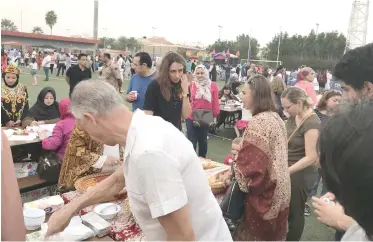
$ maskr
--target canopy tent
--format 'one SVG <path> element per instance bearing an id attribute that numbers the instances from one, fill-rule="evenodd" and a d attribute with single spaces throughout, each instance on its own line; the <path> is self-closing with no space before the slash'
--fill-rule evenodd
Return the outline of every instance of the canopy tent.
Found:
<path id="1" fill-rule="evenodd" d="M 192 59 L 197 60 L 199 58 L 196 56 L 189 56 L 189 59 Z"/>
<path id="2" fill-rule="evenodd" d="M 230 53 L 230 58 L 236 59 L 239 58 L 238 56 L 231 54 Z"/>
<path id="3" fill-rule="evenodd" d="M 219 53 L 215 53 L 217 54 L 213 55 L 213 59 L 218 60 L 225 60 L 226 56 L 225 53 L 221 52 Z"/>

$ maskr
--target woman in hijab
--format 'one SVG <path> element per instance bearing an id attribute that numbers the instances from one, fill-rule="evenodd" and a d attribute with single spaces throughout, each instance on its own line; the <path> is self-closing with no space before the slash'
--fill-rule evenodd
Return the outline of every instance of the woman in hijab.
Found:
<path id="1" fill-rule="evenodd" d="M 14 66 L 15 65 L 9 64 L 5 69 L 2 75 L 3 81 L 1 91 L 1 126 L 11 127 L 20 126 L 21 124 L 21 120 L 26 117 L 29 109 L 28 96 L 26 87 L 19 83 L 19 69 Z"/>
<path id="2" fill-rule="evenodd" d="M 62 99 L 59 105 L 60 120 L 56 124 L 52 132 L 52 136 L 48 138 L 40 137 L 43 141 L 42 142 L 42 149 L 47 150 L 56 151 L 57 158 L 63 159 L 65 152 L 67 146 L 69 142 L 71 134 L 75 124 L 75 120 L 70 111 L 69 107 L 71 102 L 69 98 L 64 98 L 66 99 Z"/>
<path id="3" fill-rule="evenodd" d="M 60 114 L 58 107 L 58 103 L 56 100 L 56 95 L 55 90 L 51 87 L 45 87 L 39 93 L 37 101 L 34 105 L 30 110 L 27 116 L 22 123 L 23 127 L 44 124 L 52 124 L 56 123 L 59 119 Z"/>
<path id="4" fill-rule="evenodd" d="M 208 71 L 204 65 L 197 65 L 194 72 L 195 79 L 190 85 L 190 100 L 192 109 L 192 113 L 186 121 L 188 139 L 191 141 L 196 150 L 198 143 L 198 153 L 200 157 L 206 157 L 207 151 L 207 138 L 209 127 L 202 124 L 193 119 L 193 114 L 197 109 L 200 110 L 212 111 L 213 116 L 214 118 L 213 123 L 216 123 L 216 118 L 219 114 L 220 110 L 218 93 L 219 91 L 217 86 L 215 82 L 211 82 Z"/>

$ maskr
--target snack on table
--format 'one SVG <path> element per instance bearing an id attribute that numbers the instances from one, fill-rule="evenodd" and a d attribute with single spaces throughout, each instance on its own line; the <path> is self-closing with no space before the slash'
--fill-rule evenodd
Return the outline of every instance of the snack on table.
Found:
<path id="1" fill-rule="evenodd" d="M 220 164 L 209 159 L 204 158 L 200 157 L 200 160 L 202 164 L 204 170 L 209 169 L 215 168 L 219 166 L 220 166 Z"/>
<path id="2" fill-rule="evenodd" d="M 227 169 L 222 169 L 216 173 L 207 177 L 208 181 L 212 191 L 214 194 L 218 194 L 224 192 L 229 186 L 231 182 L 232 173 L 228 166 Z"/>
<path id="3" fill-rule="evenodd" d="M 83 193 L 89 189 L 87 188 L 93 187 L 111 175 L 113 173 L 97 173 L 90 175 L 80 178 L 75 182 L 74 186 L 79 192 Z"/>
<path id="4" fill-rule="evenodd" d="M 54 195 L 56 196 L 52 196 L 46 197 L 41 199 L 26 203 L 24 205 L 25 208 L 36 208 L 43 209 L 46 213 L 47 214 L 53 213 L 54 212 L 61 208 L 64 204 L 64 202 L 62 198 L 58 195 Z"/>

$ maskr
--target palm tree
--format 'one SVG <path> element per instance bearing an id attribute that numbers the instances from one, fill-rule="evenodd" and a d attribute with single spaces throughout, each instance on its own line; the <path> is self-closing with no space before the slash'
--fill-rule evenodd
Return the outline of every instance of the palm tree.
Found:
<path id="1" fill-rule="evenodd" d="M 1 30 L 13 31 L 17 31 L 18 29 L 14 22 L 8 19 L 5 19 L 5 18 L 1 20 Z"/>
<path id="2" fill-rule="evenodd" d="M 34 27 L 33 28 L 32 33 L 43 34 L 44 34 L 43 30 L 40 28 L 42 27 L 36 26 Z"/>
<path id="3" fill-rule="evenodd" d="M 57 21 L 57 17 L 56 13 L 52 10 L 47 12 L 45 17 L 46 23 L 49 26 L 51 30 L 51 35 L 52 33 L 52 29 L 54 25 L 55 25 Z"/>
<path id="4" fill-rule="evenodd" d="M 127 46 L 128 50 L 133 51 L 135 52 L 141 48 L 141 44 L 138 40 L 133 37 L 131 37 L 128 39 Z"/>

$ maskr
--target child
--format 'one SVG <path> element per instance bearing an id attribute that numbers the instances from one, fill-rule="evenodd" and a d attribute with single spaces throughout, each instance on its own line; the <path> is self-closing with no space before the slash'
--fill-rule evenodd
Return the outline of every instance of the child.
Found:
<path id="1" fill-rule="evenodd" d="M 225 158 L 224 163 L 224 164 L 229 165 L 231 165 L 233 161 L 235 161 L 237 157 L 238 153 L 241 148 L 242 143 L 243 139 L 240 137 L 236 138 L 232 141 L 232 149 L 230 154 Z"/>
<path id="2" fill-rule="evenodd" d="M 235 132 L 237 136 L 238 137 L 242 137 L 243 134 L 248 124 L 248 122 L 252 117 L 251 111 L 247 109 L 243 108 L 242 107 L 241 113 L 242 111 L 241 120 L 238 120 L 235 124 Z"/>
<path id="3" fill-rule="evenodd" d="M 37 79 L 36 75 L 38 67 L 38 65 L 35 58 L 32 58 L 30 66 L 31 66 L 31 74 L 34 80 L 35 81 L 31 84 L 34 86 L 35 86 L 39 85 L 37 83 Z"/>

